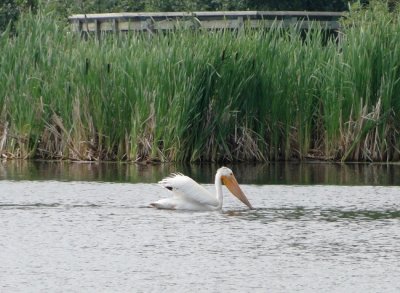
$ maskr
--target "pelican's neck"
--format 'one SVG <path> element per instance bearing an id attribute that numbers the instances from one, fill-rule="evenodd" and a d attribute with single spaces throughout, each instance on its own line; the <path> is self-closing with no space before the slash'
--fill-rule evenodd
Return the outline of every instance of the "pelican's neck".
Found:
<path id="1" fill-rule="evenodd" d="M 218 171 L 215 177 L 216 196 L 217 197 L 218 203 L 217 209 L 221 209 L 223 204 L 223 195 L 222 186 L 221 175 Z"/>

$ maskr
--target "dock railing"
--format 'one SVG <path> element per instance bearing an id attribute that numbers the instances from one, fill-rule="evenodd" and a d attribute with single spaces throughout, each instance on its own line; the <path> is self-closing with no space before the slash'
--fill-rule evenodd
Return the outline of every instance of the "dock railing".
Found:
<path id="1" fill-rule="evenodd" d="M 309 28 L 312 22 L 318 22 L 322 28 L 330 30 L 338 30 L 340 26 L 338 19 L 343 16 L 343 12 L 317 12 L 295 11 L 219 11 L 217 12 L 162 12 L 140 13 L 113 13 L 91 14 L 78 14 L 70 16 L 69 19 L 72 31 L 84 33 L 118 32 L 129 31 L 146 31 L 151 33 L 159 31 L 165 31 L 183 27 L 188 28 L 212 30 L 213 29 L 240 29 L 244 27 L 255 28 L 267 28 L 278 22 L 283 26 L 288 27 L 295 24 L 303 28 Z"/>

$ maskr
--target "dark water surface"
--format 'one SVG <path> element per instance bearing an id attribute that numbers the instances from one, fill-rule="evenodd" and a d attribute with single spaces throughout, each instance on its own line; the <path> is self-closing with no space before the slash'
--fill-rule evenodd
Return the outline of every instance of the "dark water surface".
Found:
<path id="1" fill-rule="evenodd" d="M 200 167 L 193 166 L 179 167 L 168 165 L 150 167 L 127 164 L 82 164 L 27 162 L 0 162 L 0 292 L 400 292 L 400 206 L 399 167 L 395 165 L 279 164 L 261 165 L 238 165 L 232 166 L 243 189 L 256 209 L 249 212 L 240 202 L 226 194 L 223 212 L 183 212 L 154 210 L 146 207 L 150 202 L 170 195 L 154 183 L 172 171 L 180 171 L 190 175 L 202 182 L 210 182 L 216 167 L 211 165 Z M 213 190 L 213 186 L 206 183 L 206 188 Z"/>
<path id="2" fill-rule="evenodd" d="M 214 164 L 192 165 L 161 164 L 157 165 L 143 165 L 131 163 L 62 162 L 58 161 L 51 162 L 41 161 L 16 161 L 0 162 L 0 180 L 45 180 L 78 181 L 128 182 L 133 183 L 154 183 L 173 172 L 181 172 L 193 178 L 198 182 L 207 183 L 213 182 L 215 173 L 219 166 Z M 286 163 L 246 164 L 227 164 L 234 172 L 241 183 L 250 184 L 289 184 L 306 185 L 313 184 L 336 185 L 393 185 L 400 186 L 400 164 L 367 163 L 363 164 L 354 163 L 350 164 L 312 162 L 298 163 Z"/>

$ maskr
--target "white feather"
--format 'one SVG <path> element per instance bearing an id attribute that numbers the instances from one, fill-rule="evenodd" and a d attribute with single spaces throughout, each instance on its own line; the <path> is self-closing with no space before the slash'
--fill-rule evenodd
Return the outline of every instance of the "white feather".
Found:
<path id="1" fill-rule="evenodd" d="M 189 177 L 179 173 L 175 173 L 159 182 L 160 186 L 172 188 L 171 192 L 173 193 L 174 197 L 178 197 L 180 201 L 185 201 L 189 204 L 200 205 L 207 205 L 211 206 L 210 208 L 214 206 L 218 206 L 218 201 L 216 197 L 212 195 L 209 191 Z"/>

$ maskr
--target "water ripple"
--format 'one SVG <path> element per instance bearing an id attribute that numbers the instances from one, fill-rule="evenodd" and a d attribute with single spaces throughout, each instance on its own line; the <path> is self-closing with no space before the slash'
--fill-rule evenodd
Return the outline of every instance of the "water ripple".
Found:
<path id="1" fill-rule="evenodd" d="M 42 209 L 61 208 L 98 208 L 102 206 L 95 204 L 73 204 L 51 203 L 28 203 L 26 204 L 0 204 L 0 209 L 13 210 L 11 209 L 22 210 Z"/>
<path id="2" fill-rule="evenodd" d="M 0 182 L 0 234 L 0 292 L 51 292 L 56 287 L 68 292 L 297 292 L 400 292 L 399 273 L 400 212 L 399 187 L 260 186 L 243 185 L 243 189 L 256 209 L 248 210 L 236 198 L 225 196 L 223 212 L 162 211 L 147 207 L 148 203 L 169 195 L 154 184 L 116 184 L 81 182 Z"/>
<path id="3" fill-rule="evenodd" d="M 400 219 L 400 210 L 366 210 L 362 209 L 358 210 L 334 209 L 306 208 L 304 207 L 288 208 L 281 207 L 283 208 L 261 208 L 253 210 L 228 210 L 223 212 L 223 214 L 229 217 L 236 217 L 250 221 L 274 221 L 278 220 L 321 221 L 358 220 L 377 220 Z"/>

